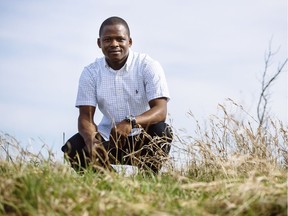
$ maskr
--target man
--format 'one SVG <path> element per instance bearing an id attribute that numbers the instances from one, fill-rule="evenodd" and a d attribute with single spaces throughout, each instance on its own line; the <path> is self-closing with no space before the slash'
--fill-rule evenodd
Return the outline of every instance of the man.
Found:
<path id="1" fill-rule="evenodd" d="M 78 127 L 79 133 L 70 138 L 62 148 L 74 169 L 81 170 L 85 169 L 89 165 L 99 170 L 100 168 L 111 169 L 110 164 L 124 164 L 137 166 L 141 169 L 148 170 L 158 173 L 170 150 L 170 144 L 172 141 L 172 133 L 171 129 L 165 122 L 167 111 L 167 103 L 169 99 L 169 93 L 164 72 L 160 64 L 147 55 L 134 52 L 130 49 L 132 42 L 129 27 L 125 20 L 119 17 L 110 17 L 103 22 L 99 30 L 99 37 L 97 41 L 98 47 L 102 49 L 104 57 L 96 59 L 95 62 L 85 67 L 80 77 L 76 105 L 79 109 Z M 97 106 L 104 116 L 98 126 L 94 122 L 94 116 Z"/>

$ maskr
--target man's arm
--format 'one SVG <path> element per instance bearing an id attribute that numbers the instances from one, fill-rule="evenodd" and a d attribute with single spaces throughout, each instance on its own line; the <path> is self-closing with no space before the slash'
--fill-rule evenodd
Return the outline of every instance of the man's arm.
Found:
<path id="1" fill-rule="evenodd" d="M 159 98 L 149 101 L 149 103 L 150 109 L 142 114 L 136 117 L 136 123 L 141 125 L 143 127 L 149 126 L 151 124 L 155 124 L 166 120 L 167 110 L 167 99 L 165 98 Z"/>
<path id="2" fill-rule="evenodd" d="M 136 123 L 140 125 L 144 128 L 152 124 L 155 124 L 162 121 L 165 121 L 167 113 L 167 98 L 162 97 L 164 98 L 159 98 L 151 100 L 149 103 L 150 109 L 142 114 L 138 116 L 136 116 Z M 132 128 L 130 123 L 124 120 L 119 123 L 112 130 L 112 134 L 116 134 L 121 135 L 127 137 L 130 132 Z"/>
<path id="3" fill-rule="evenodd" d="M 79 109 L 78 126 L 78 130 L 80 134 L 83 138 L 85 142 L 87 148 L 90 154 L 91 152 L 91 151 L 93 144 L 97 142 L 95 136 L 97 132 L 97 127 L 95 123 L 94 122 L 94 116 L 96 108 L 92 106 L 80 106 Z"/>

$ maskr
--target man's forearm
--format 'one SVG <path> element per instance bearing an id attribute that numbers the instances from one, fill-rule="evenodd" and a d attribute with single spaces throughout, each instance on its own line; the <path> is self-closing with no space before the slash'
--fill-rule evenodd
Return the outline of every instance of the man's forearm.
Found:
<path id="1" fill-rule="evenodd" d="M 78 121 L 78 130 L 80 134 L 83 138 L 87 147 L 88 147 L 88 150 L 90 150 L 92 146 L 95 141 L 95 134 L 97 131 L 97 127 L 94 123 L 82 118 L 79 118 Z"/>
<path id="2" fill-rule="evenodd" d="M 157 123 L 161 121 L 165 121 L 166 115 L 162 113 L 164 113 L 164 112 L 154 111 L 153 108 L 136 117 L 136 123 L 141 125 L 144 126 L 148 126 L 148 125 Z"/>
<path id="3" fill-rule="evenodd" d="M 136 116 L 136 123 L 141 125 L 143 127 L 163 121 L 165 121 L 167 113 L 167 103 L 166 99 L 159 99 L 151 101 L 150 100 L 149 106 L 150 104 L 150 109 L 142 114 L 138 116 Z"/>

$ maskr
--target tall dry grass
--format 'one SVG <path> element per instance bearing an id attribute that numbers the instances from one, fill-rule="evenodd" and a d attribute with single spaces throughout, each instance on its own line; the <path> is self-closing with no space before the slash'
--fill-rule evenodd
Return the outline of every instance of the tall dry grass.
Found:
<path id="1" fill-rule="evenodd" d="M 287 173 L 288 128 L 280 121 L 271 119 L 267 120 L 266 124 L 259 127 L 256 120 L 241 107 L 231 100 L 227 104 L 219 105 L 220 113 L 209 118 L 208 123 L 202 124 L 190 113 L 196 133 L 187 136 L 175 134 L 174 147 L 186 153 L 185 158 L 188 163 L 179 168 L 174 163 L 172 158 L 166 167 L 166 171 L 157 176 L 140 173 L 126 176 L 121 173 L 94 173 L 88 170 L 80 176 L 70 168 L 68 164 L 56 162 L 52 152 L 43 147 L 47 152 L 32 153 L 20 145 L 16 139 L 2 132 L 0 142 L 0 215 L 162 215 L 287 215 Z"/>
<path id="2" fill-rule="evenodd" d="M 193 183 L 183 186 L 187 189 L 201 188 L 207 192 L 207 198 L 204 205 L 210 213 L 224 215 L 288 215 L 287 206 L 287 189 L 288 185 L 287 181 L 288 159 L 288 127 L 283 122 L 267 117 L 265 124 L 260 125 L 259 122 L 239 105 L 229 98 L 226 104 L 219 104 L 219 111 L 218 115 L 211 115 L 207 123 L 200 122 L 194 117 L 193 113 L 189 113 L 195 125 L 195 133 L 191 135 L 177 137 L 178 143 L 184 148 L 187 163 L 180 171 L 181 175 L 193 179 Z"/>
<path id="3" fill-rule="evenodd" d="M 232 173 L 239 174 L 238 169 L 242 170 L 241 175 L 248 172 L 242 172 L 246 169 L 247 171 L 256 166 L 265 166 L 268 164 L 284 170 L 288 169 L 288 126 L 278 120 L 267 118 L 266 125 L 261 125 L 239 105 L 230 99 L 228 99 L 228 104 L 223 105 L 219 104 L 219 111 L 218 115 L 211 115 L 207 122 L 199 122 L 190 111 L 189 114 L 193 121 L 195 130 L 193 135 L 187 135 L 177 136 L 177 140 L 178 144 L 182 145 L 186 152 L 188 159 L 188 166 L 183 169 L 189 172 L 194 176 L 202 170 L 207 168 L 212 171 L 215 170 L 222 170 L 222 175 L 227 175 Z"/>

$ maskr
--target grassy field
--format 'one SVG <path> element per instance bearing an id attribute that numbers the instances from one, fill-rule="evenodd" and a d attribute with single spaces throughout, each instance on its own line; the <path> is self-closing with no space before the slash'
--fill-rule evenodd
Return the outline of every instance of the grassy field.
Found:
<path id="1" fill-rule="evenodd" d="M 126 175 L 122 172 L 97 174 L 88 170 L 81 175 L 77 174 L 66 164 L 54 161 L 52 153 L 48 153 L 48 157 L 44 157 L 40 154 L 35 155 L 21 148 L 15 139 L 6 134 L 1 134 L 0 143 L 1 148 L 0 169 L 0 215 L 124 215 L 206 215 L 287 215 L 287 184 L 288 148 L 288 129 L 281 122 L 269 120 L 265 127 L 253 127 L 249 120 L 237 120 L 224 109 L 224 116 L 220 117 L 212 116 L 204 130 L 196 120 L 194 136 L 175 136 L 175 146 L 186 145 L 185 149 L 189 158 L 188 163 L 179 168 L 175 167 L 172 159 L 167 165 L 165 171 L 156 176 L 151 174 L 137 173 Z"/>

